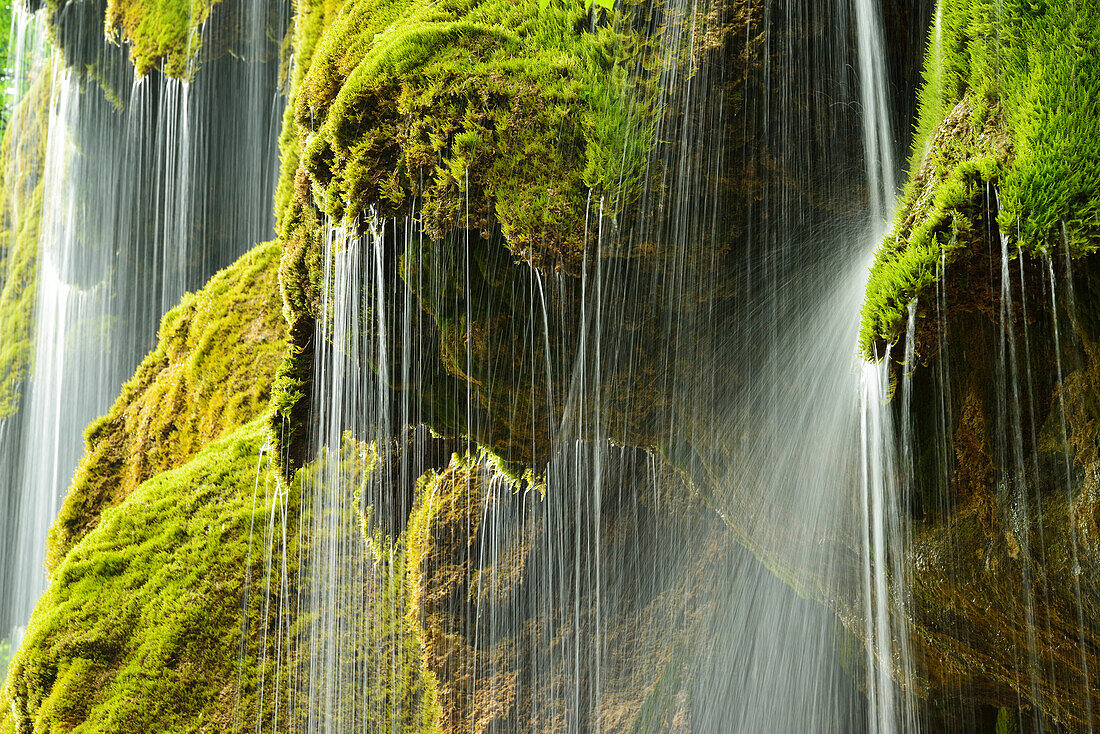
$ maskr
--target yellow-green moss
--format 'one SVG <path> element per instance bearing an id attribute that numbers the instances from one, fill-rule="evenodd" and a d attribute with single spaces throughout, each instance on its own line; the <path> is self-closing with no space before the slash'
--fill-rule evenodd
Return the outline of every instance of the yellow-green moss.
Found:
<path id="1" fill-rule="evenodd" d="M 138 75 L 144 75 L 162 61 L 165 72 L 176 77 L 185 77 L 201 42 L 201 26 L 207 19 L 216 0 L 107 0 L 105 32 L 117 40 L 125 39 L 131 44 L 130 54 Z"/>
<path id="2" fill-rule="evenodd" d="M 306 7 L 299 15 L 300 33 L 310 39 L 300 54 L 309 57 L 290 100 L 298 140 L 284 139 L 284 171 L 277 208 L 288 258 L 298 258 L 286 284 L 291 307 L 307 312 L 315 304 L 316 256 L 301 252 L 315 247 L 321 216 L 352 225 L 372 207 L 380 216 L 417 216 L 428 234 L 437 238 L 455 228 L 490 230 L 498 223 L 512 252 L 538 263 L 578 268 L 584 249 L 585 215 L 590 190 L 607 199 L 606 211 L 613 212 L 633 200 L 649 135 L 636 96 L 627 80 L 625 58 L 636 49 L 637 39 L 603 21 L 605 10 L 586 11 L 582 2 L 553 2 L 540 9 L 538 0 L 448 0 L 444 2 L 352 0 L 335 11 L 325 6 Z"/>
<path id="3" fill-rule="evenodd" d="M 274 497 L 273 489 L 257 478 L 267 475 L 259 456 L 266 433 L 263 422 L 257 420 L 223 440 L 209 445 L 181 468 L 161 474 L 139 486 L 120 505 L 107 509 L 98 525 L 59 563 L 50 587 L 38 603 L 0 699 L 6 719 L 0 728 L 26 732 L 207 732 L 252 731 L 255 721 L 246 714 L 239 723 L 234 718 L 238 704 L 249 713 L 254 703 L 257 663 L 246 654 L 241 670 L 242 600 L 248 587 L 254 596 L 261 585 L 245 586 L 249 554 L 261 558 L 262 535 L 250 536 L 254 500 L 261 517 Z M 254 623 L 245 630 L 253 645 L 258 633 Z"/>
<path id="4" fill-rule="evenodd" d="M 0 146 L 0 174 L 4 191 L 0 197 L 0 419 L 10 415 L 17 409 L 20 388 L 29 373 L 33 352 L 33 335 L 37 274 L 38 244 L 43 192 L 43 170 L 49 110 L 52 73 L 46 64 L 17 107 Z"/>
<path id="5" fill-rule="evenodd" d="M 285 351 L 285 325 L 281 312 L 276 271 L 282 250 L 271 242 L 257 247 L 231 266 L 215 275 L 201 291 L 187 295 L 162 321 L 158 345 L 127 382 L 110 413 L 93 423 L 86 431 L 87 451 L 49 538 L 48 565 L 55 568 L 75 542 L 94 527 L 102 510 L 123 500 L 138 484 L 165 470 L 180 466 L 204 446 L 266 412 L 275 374 Z"/>
<path id="6" fill-rule="evenodd" d="M 861 335 L 862 349 L 870 356 L 875 343 L 895 339 L 908 302 L 933 280 L 936 263 L 956 257 L 947 225 L 967 227 L 976 187 L 995 183 L 1000 209 L 997 222 L 1016 248 L 1035 253 L 1063 243 L 1074 257 L 1090 254 L 1100 246 L 1100 5 L 1062 0 L 965 0 L 939 3 L 938 19 L 931 32 L 911 169 L 916 175 L 905 192 L 894 230 L 888 237 L 871 273 Z M 958 125 L 958 105 L 964 105 L 968 125 Z M 983 135 L 993 125 L 1001 142 Z M 954 131 L 962 133 L 954 140 L 944 139 Z M 932 201 L 924 195 L 934 190 Z"/>
<path id="7" fill-rule="evenodd" d="M 860 339 L 866 357 L 881 356 L 883 343 L 893 343 L 900 335 L 909 302 L 936 279 L 941 264 L 950 261 L 985 232 L 974 231 L 988 204 L 987 182 L 996 181 L 1011 156 L 1003 119 L 996 109 L 976 124 L 973 113 L 974 98 L 968 97 L 961 101 L 934 132 L 920 166 L 905 190 L 893 228 L 880 244 L 868 281 L 863 308 Z"/>

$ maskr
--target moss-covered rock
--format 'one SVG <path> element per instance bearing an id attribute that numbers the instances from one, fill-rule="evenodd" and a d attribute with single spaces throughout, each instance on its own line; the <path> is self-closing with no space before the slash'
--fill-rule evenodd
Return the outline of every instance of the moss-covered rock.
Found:
<path id="1" fill-rule="evenodd" d="M 633 198 L 646 144 L 643 113 L 625 81 L 623 61 L 634 48 L 631 37 L 599 19 L 604 10 L 587 11 L 581 3 L 493 2 L 488 0 L 435 3 L 358 1 L 343 4 L 324 24 L 292 102 L 300 142 L 296 207 L 315 208 L 334 223 L 353 226 L 373 208 L 379 217 L 417 215 L 427 234 L 437 239 L 455 228 L 489 230 L 498 221 L 509 247 L 521 257 L 577 269 L 584 246 L 584 216 L 591 188 L 615 210 Z"/>
<path id="2" fill-rule="evenodd" d="M 97 524 L 103 510 L 119 503 L 144 481 L 164 471 L 181 466 L 206 445 L 266 413 L 275 374 L 285 355 L 285 325 L 281 313 L 277 276 L 281 248 L 273 243 L 256 247 L 235 264 L 214 276 L 204 289 L 184 297 L 183 301 L 163 318 L 157 347 L 139 366 L 133 378 L 125 384 L 111 411 L 88 428 L 86 453 L 50 535 L 48 566 L 56 568 L 74 544 Z"/>
<path id="3" fill-rule="evenodd" d="M 260 457 L 266 434 L 263 421 L 255 421 L 222 440 L 211 443 L 180 468 L 160 474 L 137 487 L 121 503 L 106 510 L 99 522 L 56 567 L 52 583 L 37 606 L 0 698 L 0 731 L 191 732 L 253 731 L 256 721 L 237 712 L 250 712 L 257 690 L 259 658 L 240 654 L 259 645 L 266 619 L 242 620 L 242 602 L 261 606 L 261 565 L 248 562 L 262 556 L 263 535 L 251 533 L 254 512 L 264 514 L 276 496 Z"/>
<path id="4" fill-rule="evenodd" d="M 490 306 L 504 345 L 523 324 L 510 324 L 508 287 L 518 284 L 506 261 L 521 256 L 538 263 L 578 269 L 585 248 L 585 214 L 591 188 L 622 203 L 630 198 L 642 159 L 634 99 L 623 82 L 622 59 L 632 40 L 603 21 L 607 10 L 586 11 L 581 5 L 552 3 L 541 9 L 533 0 L 526 4 L 479 2 L 443 4 L 363 2 L 301 5 L 296 26 L 296 74 L 283 137 L 283 172 L 276 207 L 286 253 L 281 276 L 295 348 L 280 378 L 276 412 L 288 457 L 301 453 L 300 417 L 305 415 L 321 291 L 326 221 L 355 231 L 369 214 L 403 219 L 429 240 L 426 249 L 454 264 L 454 252 L 465 235 L 497 271 L 495 303 Z M 466 373 L 445 355 L 447 343 L 462 341 L 473 327 L 429 312 L 409 313 L 417 340 L 441 345 L 424 358 L 425 375 L 417 392 L 430 423 L 452 434 L 465 411 L 460 404 Z M 386 241 L 386 269 L 409 282 L 424 275 L 423 264 L 432 260 L 413 250 L 405 254 L 407 267 L 400 267 L 399 232 Z M 494 428 L 476 437 L 484 443 L 527 441 L 500 415 Z M 624 160 L 610 160 L 611 151 L 622 152 L 624 136 L 636 141 Z M 402 311 L 402 296 L 387 291 L 382 297 Z M 454 284 L 421 281 L 432 293 Z M 427 276 L 456 280 L 457 273 L 432 271 Z M 517 365 L 514 357 L 505 356 L 493 363 Z"/>
<path id="5" fill-rule="evenodd" d="M 861 333 L 861 347 L 870 357 L 877 343 L 897 339 L 908 303 L 935 279 L 936 267 L 966 254 L 966 236 L 973 226 L 974 212 L 986 203 L 996 211 L 999 228 L 1011 239 L 1012 248 L 1035 254 L 1057 245 L 1068 247 L 1073 257 L 1094 253 L 1100 240 L 1100 118 L 1096 107 L 1100 92 L 1100 9 L 1066 0 L 1036 3 L 1025 0 L 968 0 L 940 4 L 938 19 L 930 34 L 920 112 L 911 165 L 914 174 L 904 193 L 893 231 L 884 240 L 870 277 Z M 995 201 L 977 201 L 987 185 L 996 191 Z"/>
<path id="6" fill-rule="evenodd" d="M 419 482 L 417 504 L 404 537 L 417 563 L 406 568 L 418 611 L 426 666 L 436 680 L 441 734 L 478 734 L 501 731 L 529 734 L 597 729 L 638 733 L 691 731 L 694 685 L 703 663 L 687 651 L 704 640 L 707 619 L 723 617 L 713 589 L 738 553 L 721 522 L 665 468 L 648 474 L 643 452 L 625 452 L 607 474 L 603 498 L 595 501 L 586 487 L 513 484 L 483 458 L 456 454 L 445 469 L 427 473 Z M 613 559 L 617 569 L 640 569 L 637 577 L 627 571 L 601 584 L 598 559 Z M 661 510 L 675 512 L 674 526 L 653 503 L 655 485 L 669 492 Z M 650 565 L 668 570 L 654 577 L 639 572 Z M 690 540 L 677 536 L 684 527 L 692 528 Z M 574 562 L 589 572 L 573 577 Z"/>
<path id="7" fill-rule="evenodd" d="M 129 47 L 129 55 L 137 74 L 144 75 L 156 68 L 175 78 L 192 78 L 204 62 L 228 54 L 254 61 L 274 59 L 285 45 L 286 23 L 291 3 L 286 0 L 106 0 L 104 31 L 108 38 Z"/>
<path id="8" fill-rule="evenodd" d="M 1100 715 L 1093 673 L 1100 664 L 1100 609 L 1100 548 L 1096 526 L 1100 503 L 1096 485 L 1100 422 L 1095 398 L 1100 377 L 1096 332 L 1089 325 L 1099 307 L 1096 258 L 1050 260 L 1021 253 L 1002 270 L 1001 244 L 991 223 L 985 223 L 970 255 L 949 268 L 941 290 L 914 334 L 917 358 L 909 373 L 912 395 L 908 414 L 895 403 L 897 420 L 907 419 L 913 463 L 912 532 L 903 564 L 912 598 L 898 610 L 908 629 L 915 676 L 911 683 L 948 722 L 958 727 L 975 707 L 1012 709 L 1029 732 L 1040 726 L 1081 732 Z"/>
<path id="9" fill-rule="evenodd" d="M 38 256 L 38 239 L 41 217 L 46 136 L 42 132 L 48 128 L 52 76 L 51 65 L 44 65 L 13 113 L 0 146 L 0 173 L 4 193 L 0 198 L 0 377 L 0 419 L 10 416 L 17 410 L 21 386 L 28 376 L 33 356 L 33 338 Z"/>
<path id="10" fill-rule="evenodd" d="M 105 27 L 107 35 L 131 43 L 130 55 L 138 74 L 144 75 L 159 62 L 170 75 L 183 76 L 197 52 L 202 39 L 201 29 L 217 0 L 107 0 Z"/>
<path id="11" fill-rule="evenodd" d="M 891 232 L 884 238 L 868 281 L 860 348 L 872 359 L 905 335 L 909 304 L 916 300 L 911 362 L 904 375 L 893 364 L 894 380 L 910 380 L 912 396 L 905 413 L 894 400 L 912 458 L 911 543 L 903 562 L 912 599 L 897 610 L 908 627 L 915 676 L 910 684 L 930 701 L 929 711 L 950 728 L 993 717 L 998 731 L 1083 730 L 1100 715 L 1094 680 L 1100 636 L 1095 608 L 1098 549 L 1092 538 L 1097 505 L 1093 482 L 1097 425 L 1088 406 L 1096 390 L 1094 313 L 1100 305 L 1095 292 L 1095 251 L 1100 243 L 1100 128 L 1096 105 L 1100 81 L 1100 8 L 1067 2 L 969 1 L 940 3 L 929 43 L 911 175 Z"/>
<path id="12" fill-rule="evenodd" d="M 367 216 L 412 218 L 415 228 L 450 252 L 467 232 L 479 250 L 486 249 L 481 237 L 493 235 L 490 259 L 520 258 L 577 271 L 586 242 L 585 216 L 591 187 L 623 204 L 634 194 L 645 138 L 635 96 L 624 83 L 623 59 L 634 41 L 607 23 L 607 10 L 586 11 L 581 3 L 504 3 L 489 1 L 435 4 L 362 0 L 350 3 L 302 3 L 297 12 L 293 87 L 282 138 L 283 170 L 276 201 L 280 238 L 286 249 L 281 278 L 296 349 L 280 383 L 279 413 L 288 446 L 301 446 L 298 417 L 308 412 L 299 398 L 308 395 L 314 324 L 319 315 L 326 223 L 363 229 Z M 449 428 L 464 411 L 453 396 L 463 391 L 436 353 L 425 359 L 427 413 L 435 426 Z M 440 341 L 430 317 L 415 314 L 428 341 Z M 392 272 L 400 256 L 398 250 L 386 256 L 387 269 Z M 622 158 L 624 140 L 633 141 Z"/>

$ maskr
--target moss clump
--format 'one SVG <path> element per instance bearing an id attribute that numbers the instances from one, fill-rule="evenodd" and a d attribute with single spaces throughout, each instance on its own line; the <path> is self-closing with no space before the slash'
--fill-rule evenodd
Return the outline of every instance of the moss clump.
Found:
<path id="1" fill-rule="evenodd" d="M 246 712 L 255 693 L 256 662 L 238 654 L 242 647 L 242 599 L 261 584 L 246 585 L 249 554 L 261 557 L 262 535 L 250 536 L 253 509 L 263 513 L 276 493 L 256 477 L 265 473 L 259 457 L 266 433 L 260 420 L 205 448 L 183 467 L 161 474 L 139 486 L 120 505 L 106 510 L 99 524 L 58 565 L 51 585 L 35 609 L 24 642 L 12 664 L 0 701 L 4 718 L 0 731 L 167 732 L 221 732 L 254 730 L 254 719 L 234 720 L 238 706 Z M 255 622 L 243 630 L 253 642 L 260 635 Z"/>
<path id="2" fill-rule="evenodd" d="M 291 98 L 298 146 L 284 145 L 284 179 L 280 189 L 281 230 L 291 256 L 311 247 L 322 217 L 352 226 L 371 209 L 382 217 L 416 215 L 427 233 L 437 239 L 455 228 L 491 231 L 498 224 L 511 250 L 530 261 L 577 269 L 584 251 L 585 213 L 592 188 L 615 209 L 631 201 L 644 159 L 646 135 L 636 98 L 628 92 L 624 60 L 636 41 L 598 19 L 606 10 L 585 11 L 583 3 L 553 2 L 540 9 L 538 1 L 450 0 L 443 2 L 352 0 L 335 11 L 323 5 L 306 7 L 300 20 L 309 62 Z M 305 296 L 293 306 L 309 311 L 310 283 L 316 282 L 316 267 L 298 267 L 294 272 L 308 283 L 287 283 L 290 296 Z"/>
<path id="3" fill-rule="evenodd" d="M 37 78 L 16 108 L 0 145 L 0 174 L 3 184 L 3 194 L 0 198 L 0 419 L 12 415 L 18 406 L 21 385 L 27 377 L 33 353 L 33 333 L 37 275 L 38 244 L 43 194 L 43 169 L 50 100 L 51 74 L 47 64 L 39 73 Z"/>
<path id="4" fill-rule="evenodd" d="M 117 40 L 126 39 L 131 45 L 130 54 L 137 73 L 143 75 L 154 68 L 158 62 L 163 62 L 164 72 L 180 78 L 186 75 L 201 42 L 201 27 L 207 19 L 216 0 L 107 0 L 105 27 L 107 34 Z"/>
<path id="5" fill-rule="evenodd" d="M 896 341 L 905 323 L 908 303 L 935 280 L 942 263 L 949 261 L 986 234 L 977 227 L 988 204 L 987 182 L 995 181 L 1012 155 L 1000 111 L 994 110 L 983 120 L 975 121 L 972 106 L 975 99 L 966 97 L 934 132 L 920 167 L 907 187 L 893 229 L 880 244 L 868 281 L 862 315 L 860 340 L 865 357 L 882 356 L 884 344 Z"/>
<path id="6" fill-rule="evenodd" d="M 180 466 L 204 446 L 261 415 L 267 408 L 271 387 L 285 350 L 285 325 L 281 313 L 276 271 L 282 250 L 274 243 L 258 246 L 233 265 L 215 275 L 201 291 L 188 295 L 163 318 L 157 348 L 142 362 L 108 414 L 92 424 L 86 431 L 87 450 L 49 539 L 48 565 L 55 568 L 73 545 L 97 523 L 102 510 L 120 502 L 142 482 L 163 471 Z"/>
<path id="7" fill-rule="evenodd" d="M 945 222 L 965 229 L 982 182 L 996 184 L 999 226 L 1013 240 L 1013 249 L 1034 253 L 1063 242 L 1075 257 L 1092 253 L 1100 241 L 1100 7 L 1066 0 L 966 0 L 941 4 L 931 34 L 911 169 L 918 172 L 907 187 L 893 232 L 887 236 L 870 278 L 861 334 L 861 348 L 870 357 L 875 343 L 896 338 L 907 303 L 935 278 L 936 263 L 959 256 Z"/>

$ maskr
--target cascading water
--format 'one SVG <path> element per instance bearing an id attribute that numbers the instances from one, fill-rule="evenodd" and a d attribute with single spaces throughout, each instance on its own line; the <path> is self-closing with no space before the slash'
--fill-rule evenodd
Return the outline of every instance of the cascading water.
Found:
<path id="1" fill-rule="evenodd" d="M 859 365 L 856 336 L 869 252 L 891 210 L 896 176 L 882 20 L 873 0 L 839 0 L 820 7 L 764 5 L 737 42 L 716 17 L 727 10 L 677 2 L 644 6 L 634 24 L 661 51 L 634 73 L 656 75 L 650 119 L 624 126 L 626 137 L 652 132 L 644 189 L 626 211 L 592 191 L 578 262 L 552 268 L 510 248 L 504 231 L 476 203 L 475 165 L 450 182 L 467 196 L 457 227 L 439 232 L 417 202 L 402 217 L 357 211 L 318 226 L 317 312 L 309 325 L 306 444 L 298 474 L 277 477 L 259 460 L 252 527 L 265 556 L 249 554 L 243 605 L 234 727 L 293 732 L 395 731 L 502 732 L 915 732 L 905 559 L 911 551 L 907 513 L 915 501 L 911 416 L 918 320 L 912 306 L 900 382 L 888 353 L 877 366 Z M 270 233 L 279 81 L 270 49 L 203 60 L 192 81 L 115 74 L 113 100 L 57 61 L 52 68 L 32 368 L 19 400 L 18 424 L 0 418 L 0 449 L 15 457 L 2 559 L 0 631 L 18 627 L 43 589 L 42 548 L 81 445 L 78 434 L 107 404 L 152 341 L 154 323 L 181 295 Z M 1034 543 L 1026 489 L 1028 432 L 1018 343 L 1005 339 L 1001 414 L 1018 429 L 1002 452 L 1017 459 L 1003 502 L 1011 533 L 1026 552 Z M 1056 667 L 1028 637 L 1026 698 L 1040 698 Z M 1014 322 L 1013 301 L 1005 251 L 1001 320 Z M 252 20 L 243 48 L 260 48 L 270 19 Z M 300 143 L 321 140 L 299 108 Z M 255 710 L 240 693 L 260 670 Z M 301 178 L 295 196 L 316 197 L 321 186 Z M 1039 584 L 1025 563 L 1024 598 Z M 846 132 L 861 123 L 862 148 Z M 337 137 L 360 135 L 360 119 Z"/>
<path id="2" fill-rule="evenodd" d="M 417 730 L 441 708 L 470 718 L 446 723 L 457 731 L 613 731 L 622 725 L 615 712 L 638 690 L 651 690 L 636 722 L 660 731 L 690 720 L 693 731 L 912 731 L 907 703 L 895 699 L 888 657 L 865 660 L 870 705 L 861 703 L 852 667 L 836 650 L 857 644 L 840 633 L 831 611 L 798 596 L 772 572 L 810 596 L 835 600 L 839 613 L 868 618 L 870 647 L 899 635 L 880 606 L 887 570 L 860 557 L 884 555 L 885 524 L 897 498 L 876 493 L 873 518 L 860 509 L 860 433 L 859 368 L 855 345 L 869 251 L 888 215 L 896 185 L 881 26 L 877 5 L 865 0 L 829 9 L 856 22 L 841 29 L 820 61 L 831 76 L 805 79 L 806 67 L 789 57 L 766 73 L 846 94 L 845 58 L 858 55 L 871 233 L 862 216 L 822 224 L 780 197 L 749 196 L 748 218 L 759 230 L 738 274 L 752 298 L 731 314 L 684 307 L 729 287 L 693 264 L 713 259 L 695 233 L 724 217 L 711 174 L 725 144 L 711 133 L 726 126 L 721 74 L 713 69 L 685 71 L 675 53 L 665 57 L 656 139 L 673 141 L 654 151 L 650 165 L 674 175 L 666 221 L 637 223 L 635 238 L 672 240 L 668 270 L 643 275 L 610 255 L 623 246 L 598 201 L 590 201 L 588 250 L 579 277 L 497 265 L 504 243 L 471 227 L 432 242 L 415 219 L 391 220 L 369 214 L 326 226 L 312 379 L 310 456 L 278 515 L 298 509 L 298 542 L 284 541 L 282 569 L 265 603 L 276 601 L 287 654 L 271 678 L 286 684 L 269 695 L 286 713 L 280 725 L 300 731 Z M 492 373 L 479 364 L 487 348 L 526 359 L 530 403 L 546 402 L 551 439 L 546 461 L 532 476 L 503 478 L 509 467 L 465 442 L 431 437 L 417 425 L 452 421 L 477 443 L 493 444 Z M 649 367 L 636 334 L 656 325 L 675 386 L 661 458 L 620 446 L 624 408 L 614 397 L 618 375 Z M 779 95 L 750 110 L 785 162 L 804 165 L 798 134 L 812 135 L 779 86 Z M 523 326 L 512 332 L 474 331 L 493 309 L 494 292 L 522 293 Z M 745 368 L 733 384 L 680 362 L 680 352 Z M 812 240 L 837 250 L 804 267 L 793 254 Z M 672 49 L 694 29 L 671 23 L 662 29 Z M 865 456 L 864 468 L 886 458 Z"/>

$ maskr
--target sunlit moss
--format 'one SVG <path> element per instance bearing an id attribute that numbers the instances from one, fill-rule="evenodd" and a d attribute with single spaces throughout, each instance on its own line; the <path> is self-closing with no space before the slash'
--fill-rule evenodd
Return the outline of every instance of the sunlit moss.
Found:
<path id="1" fill-rule="evenodd" d="M 974 219 L 966 209 L 975 203 L 974 190 L 988 183 L 995 187 L 998 223 L 1016 248 L 1033 253 L 1064 244 L 1073 256 L 1089 255 L 1100 246 L 1100 15 L 1100 6 L 1063 0 L 1036 2 L 1027 0 L 940 2 L 938 20 L 931 31 L 911 168 L 915 175 L 903 196 L 894 231 L 885 240 L 870 278 L 861 334 L 861 348 L 870 356 L 876 342 L 895 340 L 908 302 L 935 279 L 935 266 L 944 256 L 948 262 L 963 252 L 945 225 L 965 228 Z"/>
<path id="2" fill-rule="evenodd" d="M 216 0 L 107 0 L 105 30 L 119 40 L 124 39 L 130 43 L 130 54 L 138 74 L 143 75 L 161 61 L 166 73 L 179 77 L 185 76 L 201 42 L 201 27 L 207 19 Z"/>
<path id="3" fill-rule="evenodd" d="M 285 323 L 282 318 L 276 268 L 282 251 L 277 244 L 259 245 L 233 265 L 214 276 L 202 290 L 187 296 L 163 318 L 158 345 L 138 368 L 107 415 L 94 422 L 86 431 L 87 451 L 49 538 L 48 565 L 55 568 L 76 541 L 95 526 L 102 510 L 119 502 L 143 481 L 163 471 L 179 466 L 206 445 L 267 411 L 271 387 L 285 351 Z"/>
<path id="4" fill-rule="evenodd" d="M 883 343 L 896 341 L 904 325 L 908 304 L 936 279 L 941 264 L 948 262 L 986 232 L 976 231 L 977 221 L 984 213 L 991 192 L 988 182 L 997 180 L 1012 152 L 999 111 L 994 110 L 978 128 L 971 117 L 973 98 L 968 97 L 958 104 L 930 139 L 920 167 L 906 188 L 893 228 L 880 245 L 868 281 L 863 309 L 860 339 L 866 357 L 881 356 Z"/>
<path id="5" fill-rule="evenodd" d="M 179 469 L 162 473 L 138 487 L 118 505 L 105 510 L 100 522 L 57 566 L 52 583 L 36 607 L 22 645 L 13 662 L 0 701 L 5 718 L 0 731 L 170 732 L 251 731 L 255 724 L 250 715 L 236 721 L 236 711 L 253 711 L 257 658 L 240 655 L 243 633 L 250 650 L 259 634 L 256 620 L 250 625 L 242 621 L 242 598 L 261 585 L 246 586 L 249 557 L 261 558 L 263 535 L 251 533 L 254 505 L 262 517 L 275 496 L 259 456 L 267 432 L 259 420 L 210 445 Z"/>

